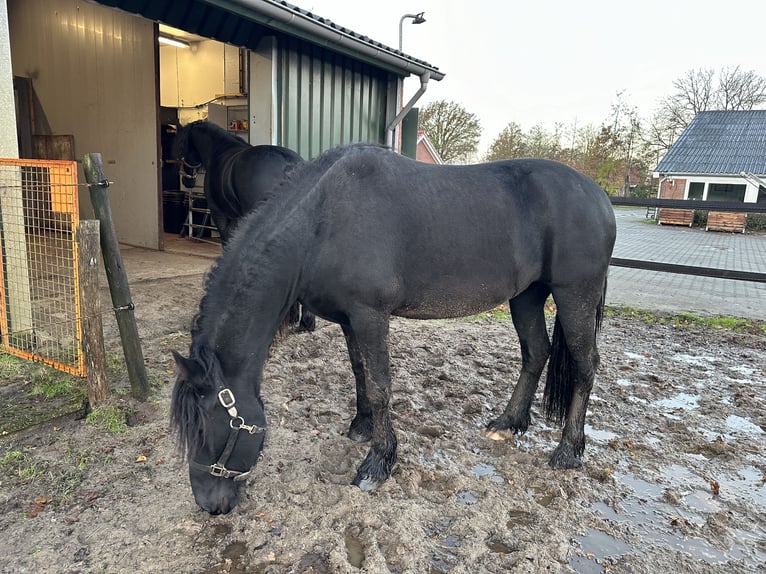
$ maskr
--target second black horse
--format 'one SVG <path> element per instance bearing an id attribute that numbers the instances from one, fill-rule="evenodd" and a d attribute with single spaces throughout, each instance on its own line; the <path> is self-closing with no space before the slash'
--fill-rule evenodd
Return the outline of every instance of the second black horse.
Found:
<path id="1" fill-rule="evenodd" d="M 174 144 L 174 156 L 182 162 L 183 176 L 190 179 L 189 183 L 193 186 L 197 175 L 197 170 L 204 167 L 204 192 L 213 222 L 219 231 L 222 243 L 226 246 L 241 219 L 269 199 L 276 188 L 283 182 L 294 167 L 305 162 L 299 154 L 285 147 L 270 145 L 251 145 L 239 137 L 214 123 L 201 120 L 179 127 Z M 315 316 L 304 309 L 302 314 L 297 306 L 291 312 L 290 323 L 296 323 L 300 314 L 300 330 L 314 331 L 315 326 Z"/>

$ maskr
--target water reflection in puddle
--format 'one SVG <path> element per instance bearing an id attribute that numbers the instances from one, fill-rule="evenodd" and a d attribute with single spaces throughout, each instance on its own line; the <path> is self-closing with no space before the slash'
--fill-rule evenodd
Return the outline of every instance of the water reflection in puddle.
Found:
<path id="1" fill-rule="evenodd" d="M 479 501 L 480 497 L 476 492 L 469 490 L 465 490 L 457 493 L 456 496 L 456 503 L 459 505 L 471 505 L 475 504 Z"/>
<path id="2" fill-rule="evenodd" d="M 696 366 L 705 369 L 711 368 L 716 361 L 716 357 L 704 356 L 697 356 L 685 354 L 677 354 L 672 357 L 675 361 L 684 363 L 692 366 Z"/>
<path id="3" fill-rule="evenodd" d="M 680 393 L 675 396 L 659 400 L 654 402 L 655 405 L 672 411 L 689 411 L 699 408 L 700 395 L 692 395 L 685 393 Z"/>
<path id="4" fill-rule="evenodd" d="M 735 415 L 729 415 L 726 420 L 726 427 L 733 432 L 736 433 L 751 435 L 755 436 L 764 434 L 763 429 L 746 418 Z"/>
<path id="5" fill-rule="evenodd" d="M 678 524 L 692 524 L 703 528 L 709 517 L 721 512 L 721 498 L 728 497 L 740 499 L 746 498 L 759 505 L 766 505 L 766 490 L 760 470 L 751 466 L 739 470 L 736 476 L 717 476 L 716 481 L 720 490 L 713 491 L 708 479 L 699 476 L 687 468 L 675 464 L 659 469 L 658 474 L 663 484 L 652 483 L 629 473 L 614 472 L 615 481 L 630 488 L 633 495 L 618 499 L 618 510 L 602 502 L 593 503 L 592 507 L 604 521 L 614 526 L 629 525 L 630 531 L 640 536 L 642 545 L 662 545 L 712 564 L 722 564 L 732 559 L 764 561 L 766 552 L 760 547 L 757 534 L 734 528 L 731 532 L 734 542 L 726 549 L 716 548 L 705 540 L 683 532 Z M 585 536 L 576 537 L 586 555 L 599 559 L 623 555 L 635 549 L 625 542 L 598 530 L 589 529 Z M 595 572 L 582 556 L 577 556 L 577 564 L 569 564 L 579 572 Z M 680 493 L 679 502 L 672 504 L 666 500 L 669 492 Z"/>
<path id="6" fill-rule="evenodd" d="M 591 425 L 587 424 L 584 427 L 586 438 L 601 442 L 607 442 L 614 439 L 618 438 L 619 435 L 613 432 L 605 430 L 600 430 L 594 429 Z"/>
<path id="7" fill-rule="evenodd" d="M 493 465 L 486 463 L 478 463 L 471 468 L 471 472 L 478 478 L 489 476 L 490 480 L 495 483 L 500 484 L 504 483 L 505 481 L 502 476 L 501 476 L 496 473 L 496 469 Z"/>

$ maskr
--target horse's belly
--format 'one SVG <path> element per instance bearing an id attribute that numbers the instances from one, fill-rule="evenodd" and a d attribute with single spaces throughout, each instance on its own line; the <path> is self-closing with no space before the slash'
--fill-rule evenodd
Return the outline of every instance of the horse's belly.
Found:
<path id="1" fill-rule="evenodd" d="M 409 298 L 401 305 L 392 311 L 393 315 L 409 318 L 422 319 L 452 318 L 469 316 L 492 309 L 508 301 L 512 293 L 495 289 L 480 289 L 470 292 L 455 291 L 448 289 L 437 291 L 427 291 L 416 297 Z"/>

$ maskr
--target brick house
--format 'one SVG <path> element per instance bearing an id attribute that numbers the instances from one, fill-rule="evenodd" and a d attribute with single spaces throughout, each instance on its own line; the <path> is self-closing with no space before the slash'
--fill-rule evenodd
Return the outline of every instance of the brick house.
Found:
<path id="1" fill-rule="evenodd" d="M 658 197 L 668 199 L 682 199 L 698 202 L 698 209 L 704 209 L 704 201 L 718 201 L 756 203 L 766 203 L 766 110 L 750 110 L 746 111 L 706 111 L 698 113 L 659 163 L 654 176 L 659 178 Z M 746 220 L 745 213 L 717 212 L 710 211 L 708 215 L 708 230 L 744 231 Z M 693 210 L 670 209 L 662 208 L 659 214 L 659 223 L 691 225 L 693 218 Z"/>
<path id="2" fill-rule="evenodd" d="M 425 132 L 422 130 L 418 130 L 417 135 L 416 160 L 419 161 L 432 164 L 443 164 L 442 159 Z"/>

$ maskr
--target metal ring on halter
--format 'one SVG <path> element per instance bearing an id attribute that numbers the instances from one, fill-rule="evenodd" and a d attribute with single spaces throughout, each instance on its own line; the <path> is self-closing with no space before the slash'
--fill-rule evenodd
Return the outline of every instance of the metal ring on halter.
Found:
<path id="1" fill-rule="evenodd" d="M 229 459 L 235 446 L 239 430 L 245 430 L 251 435 L 262 432 L 265 432 L 266 428 L 255 425 L 250 425 L 246 424 L 243 418 L 239 416 L 235 405 L 236 401 L 232 391 L 228 388 L 223 388 L 219 389 L 218 396 L 219 403 L 227 410 L 230 417 L 230 435 L 224 448 L 216 463 L 209 465 L 205 465 L 190 459 L 190 467 L 206 472 L 212 476 L 219 478 L 231 478 L 237 481 L 242 481 L 248 476 L 252 469 L 245 471 L 228 470 L 225 466 Z"/>

